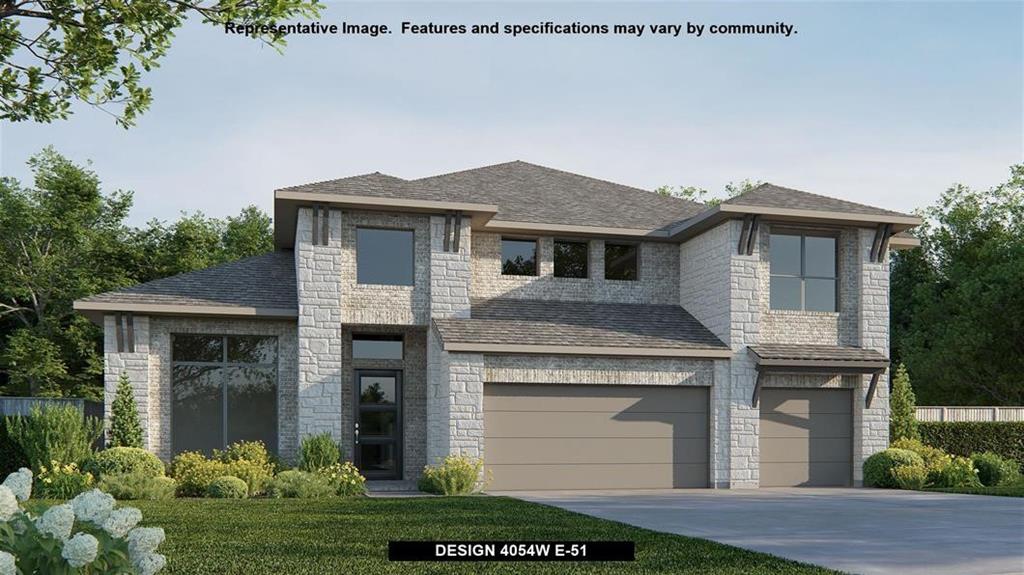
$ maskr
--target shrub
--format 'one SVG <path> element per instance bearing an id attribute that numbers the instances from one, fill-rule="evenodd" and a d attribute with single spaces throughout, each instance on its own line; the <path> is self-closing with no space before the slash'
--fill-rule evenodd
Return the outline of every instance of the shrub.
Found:
<path id="1" fill-rule="evenodd" d="M 890 448 L 874 454 L 865 460 L 863 469 L 864 483 L 865 487 L 894 488 L 898 487 L 891 471 L 896 467 L 903 466 L 915 466 L 924 467 L 924 462 L 920 456 L 912 451 L 901 449 Z"/>
<path id="2" fill-rule="evenodd" d="M 950 488 L 981 487 L 981 484 L 978 478 L 978 473 L 970 459 L 963 457 L 953 457 L 949 464 L 939 472 L 935 482 L 935 487 Z"/>
<path id="3" fill-rule="evenodd" d="M 172 476 L 177 482 L 177 495 L 187 497 L 200 497 L 204 496 L 210 483 L 218 477 L 228 475 L 227 464 L 216 460 L 209 460 L 199 452 L 183 452 L 175 457 L 172 462 L 171 469 Z"/>
<path id="4" fill-rule="evenodd" d="M 265 484 L 274 476 L 274 466 L 264 444 L 260 441 L 240 441 L 229 445 L 224 451 L 214 450 L 214 458 L 227 465 L 225 474 L 242 479 L 247 485 L 249 495 L 262 494 Z"/>
<path id="5" fill-rule="evenodd" d="M 335 496 L 335 487 L 331 485 L 328 479 L 318 474 L 299 470 L 288 470 L 280 473 L 268 483 L 266 490 L 267 496 L 275 498 L 323 498 Z"/>
<path id="6" fill-rule="evenodd" d="M 997 486 L 1012 483 L 1019 477 L 1019 465 L 1014 461 L 1006 459 L 993 452 L 985 452 L 978 454 L 974 454 L 971 458 L 974 467 L 977 471 L 977 478 L 983 486 Z"/>
<path id="7" fill-rule="evenodd" d="M 919 438 L 918 423 L 916 419 L 916 400 L 905 365 L 901 363 L 898 367 L 893 381 L 890 396 L 890 440 L 893 441 Z"/>
<path id="8" fill-rule="evenodd" d="M 129 447 L 113 447 L 94 454 L 83 467 L 98 478 L 102 478 L 105 474 L 139 474 L 152 477 L 164 476 L 164 465 L 155 455 L 141 448 Z"/>
<path id="9" fill-rule="evenodd" d="M 1024 462 L 1024 422 L 921 422 L 919 425 L 922 441 L 927 444 L 942 449 L 948 453 L 967 457 L 974 453 L 993 452 L 1004 458 L 1013 460 L 1019 463 Z"/>
<path id="10" fill-rule="evenodd" d="M 54 461 L 64 464 L 80 465 L 92 454 L 92 444 L 102 435 L 103 425 L 98 418 L 84 417 L 78 409 L 69 405 L 49 405 L 44 407 L 34 406 L 28 416 L 8 418 L 7 425 L 9 435 L 20 447 L 34 469 L 38 470 Z"/>
<path id="11" fill-rule="evenodd" d="M 91 473 L 81 471 L 75 463 L 63 464 L 57 461 L 53 461 L 50 466 L 40 466 L 38 475 L 37 492 L 39 498 L 64 500 L 72 498 L 90 489 L 95 481 Z"/>
<path id="12" fill-rule="evenodd" d="M 927 483 L 934 484 L 938 479 L 938 474 L 951 462 L 952 458 L 940 449 L 929 446 L 924 444 L 918 440 L 903 439 L 893 442 L 890 447 L 900 449 L 904 449 L 915 452 L 923 459 L 925 469 L 928 474 Z"/>
<path id="13" fill-rule="evenodd" d="M 893 480 L 899 489 L 912 490 L 920 490 L 925 487 L 928 479 L 928 471 L 924 466 L 908 465 L 902 465 L 896 467 L 891 470 Z"/>
<path id="14" fill-rule="evenodd" d="M 343 496 L 356 496 L 365 494 L 366 490 L 365 484 L 366 480 L 355 466 L 350 462 L 336 463 L 320 469 L 316 473 L 326 479 L 334 487 L 336 495 Z"/>
<path id="15" fill-rule="evenodd" d="M 460 495 L 469 494 L 484 487 L 480 480 L 483 464 L 482 459 L 465 456 L 448 455 L 440 465 L 429 465 L 424 468 L 423 475 L 419 482 L 419 489 L 426 492 L 447 495 Z"/>
<path id="16" fill-rule="evenodd" d="M 30 467 L 31 465 L 27 457 L 21 448 L 9 435 L 7 429 L 7 418 L 0 418 L 0 477 L 12 473 L 23 467 Z"/>
<path id="17" fill-rule="evenodd" d="M 174 498 L 177 485 L 173 479 L 163 476 L 153 476 L 142 473 L 128 473 L 124 474 L 110 473 L 103 476 L 97 485 L 99 489 L 121 500 L 158 500 Z"/>
<path id="18" fill-rule="evenodd" d="M 212 498 L 245 499 L 248 495 L 248 487 L 245 481 L 239 478 L 232 476 L 222 476 L 213 480 L 207 487 L 207 495 Z"/>
<path id="19" fill-rule="evenodd" d="M 109 439 L 109 447 L 119 447 L 142 448 L 142 430 L 131 384 L 127 374 L 122 372 L 111 408 L 111 423 Z"/>
<path id="20" fill-rule="evenodd" d="M 272 465 L 271 458 L 262 441 L 239 441 L 229 445 L 224 451 L 214 450 L 214 454 L 213 458 L 228 463 L 239 461 L 246 461 L 260 465 Z"/>
<path id="21" fill-rule="evenodd" d="M 341 455 L 340 448 L 328 432 L 304 437 L 302 441 L 301 448 L 300 469 L 306 471 L 315 471 L 339 462 Z"/>

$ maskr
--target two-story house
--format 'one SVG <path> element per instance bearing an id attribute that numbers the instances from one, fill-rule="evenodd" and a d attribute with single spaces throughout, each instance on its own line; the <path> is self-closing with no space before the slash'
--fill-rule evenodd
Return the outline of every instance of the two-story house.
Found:
<path id="1" fill-rule="evenodd" d="M 914 216 L 766 184 L 712 207 L 532 164 L 514 162 L 409 181 L 377 173 L 280 189 L 275 192 L 275 252 L 79 300 L 74 307 L 104 326 L 107 410 L 121 373 L 130 378 L 143 422 L 145 446 L 164 459 L 186 450 L 211 450 L 241 439 L 260 439 L 287 461 L 295 461 L 302 437 L 327 431 L 370 479 L 415 480 L 424 466 L 452 453 L 480 456 L 493 474 L 491 489 L 714 487 L 859 484 L 863 459 L 888 444 L 889 251 L 917 244 L 905 231 L 921 222 Z"/>

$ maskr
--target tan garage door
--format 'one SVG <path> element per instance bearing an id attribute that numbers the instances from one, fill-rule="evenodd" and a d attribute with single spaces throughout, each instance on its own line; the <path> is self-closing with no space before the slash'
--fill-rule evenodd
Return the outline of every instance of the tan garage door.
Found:
<path id="1" fill-rule="evenodd" d="M 827 389 L 763 389 L 760 395 L 760 486 L 765 487 L 798 486 L 850 486 L 852 478 L 852 390 Z"/>
<path id="2" fill-rule="evenodd" d="M 494 474 L 489 490 L 657 488 L 686 487 L 706 487 L 708 482 L 708 392 L 706 388 L 687 388 L 644 386 L 495 384 L 485 384 L 484 408 L 485 430 L 485 465 Z"/>

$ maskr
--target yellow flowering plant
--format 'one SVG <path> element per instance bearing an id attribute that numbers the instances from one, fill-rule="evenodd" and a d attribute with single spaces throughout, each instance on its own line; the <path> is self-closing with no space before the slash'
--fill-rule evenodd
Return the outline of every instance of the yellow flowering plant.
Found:
<path id="1" fill-rule="evenodd" d="M 41 465 L 39 467 L 37 490 L 41 498 L 67 500 L 93 487 L 95 477 L 90 473 L 81 471 L 76 463 L 65 464 L 52 459 L 49 466 Z"/>

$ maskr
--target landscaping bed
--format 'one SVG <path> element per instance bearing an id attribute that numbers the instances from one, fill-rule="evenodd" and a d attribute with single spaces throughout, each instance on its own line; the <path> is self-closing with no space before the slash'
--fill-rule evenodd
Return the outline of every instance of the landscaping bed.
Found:
<path id="1" fill-rule="evenodd" d="M 242 500 L 186 499 L 132 502 L 143 511 L 145 524 L 162 526 L 168 535 L 161 549 L 169 558 L 165 573 L 182 574 L 236 573 L 251 575 L 270 574 L 483 573 L 599 573 L 824 574 L 837 572 L 704 540 L 655 532 L 509 498 L 476 496 L 447 498 L 408 498 L 256 499 Z M 637 561 L 625 563 L 424 563 L 388 562 L 387 540 L 635 540 Z"/>
<path id="2" fill-rule="evenodd" d="M 1013 497 L 1024 497 L 1024 478 L 1012 484 L 1007 485 L 993 486 L 950 488 L 928 488 L 927 491 L 931 491 L 949 493 L 958 493 L 980 495 L 987 495 Z"/>

